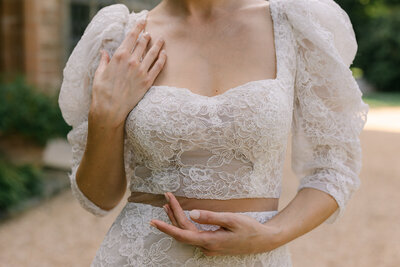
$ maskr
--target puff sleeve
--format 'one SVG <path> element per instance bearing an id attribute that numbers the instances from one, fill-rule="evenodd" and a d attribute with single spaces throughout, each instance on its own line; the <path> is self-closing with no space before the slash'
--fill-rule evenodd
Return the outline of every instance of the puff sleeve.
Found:
<path id="1" fill-rule="evenodd" d="M 361 149 L 359 136 L 366 122 L 369 107 L 362 99 L 362 93 L 349 68 L 353 61 L 357 50 L 357 44 L 351 22 L 346 12 L 332 0 L 288 0 L 283 2 L 285 12 L 293 30 L 296 42 L 296 73 L 294 87 L 294 93 L 292 129 L 292 170 L 299 179 L 300 183 L 297 191 L 306 187 L 314 188 L 328 193 L 336 200 L 339 207 L 324 223 L 332 224 L 343 215 L 347 203 L 361 184 L 358 176 L 361 168 Z"/>
<path id="2" fill-rule="evenodd" d="M 100 50 L 105 49 L 111 57 L 119 45 L 123 40 L 125 35 L 125 30 L 129 17 L 129 10 L 124 4 L 114 4 L 100 9 L 91 20 L 84 33 L 69 57 L 63 71 L 63 79 L 59 95 L 58 102 L 64 119 L 68 125 L 72 126 L 72 130 L 68 133 L 67 138 L 72 147 L 72 169 L 69 175 L 73 195 L 86 210 L 97 216 L 104 216 L 114 209 L 108 210 L 101 209 L 81 192 L 76 182 L 76 173 L 81 160 L 85 151 L 88 127 L 88 115 L 91 99 L 91 90 L 93 78 L 100 61 Z M 126 173 L 128 177 L 132 170 L 132 154 L 125 137 L 124 150 L 124 159 Z"/>

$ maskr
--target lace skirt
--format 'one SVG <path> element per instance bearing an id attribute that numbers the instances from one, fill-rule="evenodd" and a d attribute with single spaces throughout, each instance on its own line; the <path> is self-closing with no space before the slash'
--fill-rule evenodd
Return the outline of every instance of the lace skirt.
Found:
<path id="1" fill-rule="evenodd" d="M 150 205 L 131 202 L 127 203 L 111 226 L 101 244 L 91 264 L 91 267 L 100 267 L 113 266 L 117 267 L 144 266 L 163 266 L 167 267 L 176 266 L 199 266 L 203 267 L 208 266 L 258 266 L 283 267 L 292 266 L 291 255 L 287 244 L 268 252 L 262 253 L 233 256 L 205 256 L 198 247 L 179 242 L 170 236 L 149 225 L 150 219 L 156 219 L 171 223 L 163 208 Z M 279 211 L 265 211 L 261 212 L 239 212 L 252 217 L 263 223 L 272 218 Z M 200 230 L 216 230 L 220 226 L 200 224 L 192 221 L 189 216 L 189 211 L 185 211 L 186 215 Z"/>

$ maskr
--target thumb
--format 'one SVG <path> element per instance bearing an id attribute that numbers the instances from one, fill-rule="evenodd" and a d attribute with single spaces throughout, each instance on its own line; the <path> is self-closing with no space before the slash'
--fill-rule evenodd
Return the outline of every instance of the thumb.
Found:
<path id="1" fill-rule="evenodd" d="M 107 52 L 103 49 L 101 49 L 100 52 L 101 56 L 99 65 L 98 66 L 97 71 L 103 72 L 105 68 L 109 62 L 109 56 Z"/>
<path id="2" fill-rule="evenodd" d="M 232 214 L 228 212 L 215 212 L 204 210 L 192 210 L 189 212 L 189 216 L 193 219 L 192 220 L 202 224 L 210 224 L 222 226 L 222 227 L 230 229 L 234 228 L 234 221 L 236 221 L 232 218 Z"/>

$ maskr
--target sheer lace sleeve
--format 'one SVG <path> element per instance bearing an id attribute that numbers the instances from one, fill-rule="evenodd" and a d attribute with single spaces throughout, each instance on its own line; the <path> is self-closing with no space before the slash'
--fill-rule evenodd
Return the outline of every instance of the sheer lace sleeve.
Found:
<path id="1" fill-rule="evenodd" d="M 369 107 L 362 99 L 362 94 L 349 68 L 353 61 L 357 50 L 357 44 L 351 22 L 347 14 L 338 4 L 331 0 L 290 0 L 284 1 L 286 15 L 292 26 L 296 41 L 296 68 L 294 104 L 292 127 L 292 169 L 300 181 L 298 190 L 307 187 L 318 189 L 329 194 L 336 200 L 339 207 L 325 222 L 331 224 L 338 220 L 343 214 L 347 203 L 361 183 L 358 176 L 361 168 L 361 150 L 359 136 L 366 122 Z"/>
<path id="2" fill-rule="evenodd" d="M 82 207 L 97 216 L 104 216 L 112 210 L 103 210 L 86 197 L 79 189 L 76 182 L 75 175 L 85 150 L 88 126 L 88 113 L 91 100 L 91 90 L 93 78 L 100 59 L 100 50 L 105 49 L 111 57 L 124 38 L 126 25 L 129 17 L 129 10 L 124 4 L 114 4 L 100 9 L 90 22 L 81 38 L 73 50 L 69 58 L 63 71 L 63 80 L 60 91 L 59 98 L 59 105 L 64 119 L 73 129 L 68 133 L 67 138 L 72 147 L 73 160 L 72 161 L 72 171 L 69 175 L 73 195 L 80 203 Z M 125 166 L 127 177 L 131 175 L 133 162 L 131 148 L 130 150 L 125 138 Z"/>

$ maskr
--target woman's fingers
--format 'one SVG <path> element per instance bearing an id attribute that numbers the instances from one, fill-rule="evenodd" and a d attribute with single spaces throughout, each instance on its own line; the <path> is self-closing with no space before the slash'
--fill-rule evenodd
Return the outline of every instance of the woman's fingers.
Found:
<path id="1" fill-rule="evenodd" d="M 165 193 L 166 198 L 170 207 L 179 226 L 183 229 L 193 230 L 195 231 L 199 230 L 197 228 L 188 218 L 181 207 L 178 201 L 172 193 Z"/>
<path id="2" fill-rule="evenodd" d="M 169 224 L 163 221 L 162 221 L 154 219 L 150 221 L 150 224 L 166 234 L 170 235 L 178 241 L 189 244 L 194 245 L 203 246 L 204 244 L 204 240 L 205 232 L 194 231 L 185 229 L 182 229 Z"/>
<path id="3" fill-rule="evenodd" d="M 109 58 L 107 51 L 106 52 L 103 48 L 100 52 L 101 56 L 99 64 L 96 70 L 96 74 L 97 72 L 102 73 L 104 71 L 107 65 L 108 64 L 110 59 Z"/>
<path id="4" fill-rule="evenodd" d="M 144 28 L 146 24 L 146 20 L 145 20 L 138 22 L 128 33 L 127 35 L 121 44 L 118 49 L 126 50 L 130 53 L 134 47 L 136 43 L 140 33 Z"/>
<path id="5" fill-rule="evenodd" d="M 176 219 L 178 224 L 181 228 L 185 228 L 190 221 L 189 221 L 179 203 L 175 197 L 172 195 L 174 194 L 166 193 L 165 192 L 166 198 Z"/>
<path id="6" fill-rule="evenodd" d="M 153 84 L 154 81 L 157 76 L 161 71 L 163 68 L 166 61 L 167 56 L 165 50 L 162 50 L 159 56 L 154 64 L 148 73 L 149 79 L 151 80 L 151 84 Z"/>
<path id="7" fill-rule="evenodd" d="M 155 44 L 151 46 L 151 47 L 144 57 L 142 63 L 143 68 L 148 72 L 151 66 L 151 65 L 158 57 L 160 50 L 162 47 L 164 43 L 164 39 L 160 38 L 155 42 Z"/>
<path id="8" fill-rule="evenodd" d="M 165 204 L 163 207 L 169 218 L 171 222 L 174 226 L 179 227 L 179 225 L 176 220 L 174 215 L 168 204 Z"/>
<path id="9" fill-rule="evenodd" d="M 160 53 L 165 40 L 162 37 L 158 39 L 156 43 L 146 53 L 146 49 L 151 38 L 149 34 L 145 32 L 139 37 L 140 33 L 145 27 L 147 20 L 142 20 L 137 23 L 129 32 L 115 53 L 114 52 L 115 62 L 121 62 L 128 58 L 128 64 L 131 69 L 137 70 L 141 77 L 146 79 L 146 84 L 152 84 L 164 66 L 166 59 L 166 53 Z"/>
<path id="10" fill-rule="evenodd" d="M 228 212 L 222 212 L 224 213 L 204 210 L 192 210 L 189 214 L 192 219 L 197 222 L 203 224 L 209 224 L 218 225 L 223 227 L 227 229 L 233 229 L 237 225 L 238 215 L 237 214 L 232 216 L 232 214 Z"/>
<path id="11" fill-rule="evenodd" d="M 146 32 L 145 34 L 142 34 L 138 42 L 133 51 L 132 55 L 132 59 L 136 60 L 140 60 L 143 57 L 144 53 L 145 50 L 150 39 L 150 37 L 149 33 Z M 147 72 L 147 69 L 144 70 Z"/>

